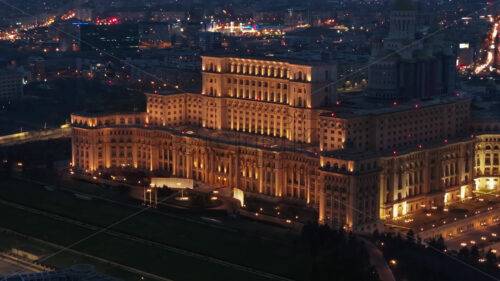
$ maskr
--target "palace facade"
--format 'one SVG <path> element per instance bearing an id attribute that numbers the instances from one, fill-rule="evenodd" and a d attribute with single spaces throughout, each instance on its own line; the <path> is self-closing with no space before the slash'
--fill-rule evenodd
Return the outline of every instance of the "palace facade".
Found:
<path id="1" fill-rule="evenodd" d="M 320 223 L 362 231 L 372 231 L 380 220 L 399 217 L 463 200 L 471 196 L 476 189 L 498 189 L 500 144 L 499 126 L 496 122 L 482 123 L 471 120 L 471 99 L 458 95 L 406 102 L 381 102 L 369 101 L 355 95 L 338 102 L 335 89 L 331 85 L 336 76 L 336 65 L 331 63 L 310 64 L 247 58 L 219 57 L 203 57 L 203 87 L 201 93 L 189 93 L 176 91 L 147 93 L 147 111 L 138 113 L 102 114 L 75 114 L 71 115 L 73 152 L 72 161 L 74 168 L 91 173 L 112 168 L 127 167 L 151 171 L 161 171 L 175 177 L 189 178 L 218 187 L 239 188 L 249 195 L 254 194 L 260 197 L 278 198 L 318 210 Z"/>

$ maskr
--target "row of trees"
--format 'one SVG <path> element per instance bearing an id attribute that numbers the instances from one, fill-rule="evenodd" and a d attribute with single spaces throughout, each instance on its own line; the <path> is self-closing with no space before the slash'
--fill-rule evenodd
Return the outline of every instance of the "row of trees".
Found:
<path id="1" fill-rule="evenodd" d="M 421 239 L 410 230 L 405 237 L 388 233 L 382 234 L 375 232 L 373 236 L 382 251 L 387 261 L 393 261 L 390 262 L 393 272 L 397 279 L 403 279 L 411 281 L 424 280 L 438 280 L 442 281 L 451 280 L 491 280 L 490 276 L 500 277 L 500 271 L 497 265 L 498 259 L 491 249 L 482 255 L 478 248 L 475 244 L 470 248 L 464 247 L 458 252 L 448 250 L 443 237 L 432 239 L 423 243 Z"/>
<path id="2" fill-rule="evenodd" d="M 389 263 L 396 279 L 415 281 L 425 280 L 430 281 L 442 281 L 453 280 L 442 267 L 437 266 L 436 260 L 440 258 L 438 253 L 432 249 L 439 249 L 439 251 L 445 250 L 444 239 L 437 239 L 429 242 L 432 246 L 432 248 L 425 247 L 421 239 L 410 230 L 405 237 L 388 233 L 380 234 L 376 232 L 373 235 L 376 240 L 379 247 L 383 252 L 384 256 Z"/>
<path id="3" fill-rule="evenodd" d="M 310 280 L 363 280 L 374 281 L 379 280 L 378 276 L 374 268 L 370 265 L 368 253 L 363 242 L 358 239 L 350 232 L 346 232 L 342 230 L 334 230 L 326 226 L 315 223 L 308 223 L 302 228 L 301 238 L 302 244 L 306 247 L 311 263 L 311 275 Z"/>
<path id="4" fill-rule="evenodd" d="M 55 168 L 55 163 L 58 161 L 70 160 L 71 156 L 71 140 L 66 138 L 64 139 L 60 139 L 34 142 L 6 147 L 0 147 L 0 173 L 4 179 L 13 175 L 15 169 L 22 169 L 24 175 L 30 177 L 37 177 L 41 179 L 53 178 L 57 178 L 57 174 Z"/>

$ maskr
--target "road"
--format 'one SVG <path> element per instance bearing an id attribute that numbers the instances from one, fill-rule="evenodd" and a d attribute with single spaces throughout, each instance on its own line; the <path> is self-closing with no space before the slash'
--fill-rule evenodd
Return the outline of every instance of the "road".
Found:
<path id="1" fill-rule="evenodd" d="M 396 281 L 396 280 L 381 251 L 369 240 L 364 238 L 359 238 L 365 242 L 366 247 L 370 257 L 370 263 L 376 270 L 378 274 L 381 281 Z"/>
<path id="2" fill-rule="evenodd" d="M 37 141 L 52 139 L 60 138 L 69 137 L 71 132 L 71 128 L 65 126 L 61 128 L 38 131 L 34 131 L 15 134 L 10 135 L 0 136 L 0 146 L 8 146 L 30 142 Z"/>
<path id="3" fill-rule="evenodd" d="M 34 270 L 30 269 L 27 267 L 19 264 L 19 265 L 12 261 L 4 258 L 0 256 L 0 276 L 6 275 L 10 275 L 16 273 L 22 272 L 23 273 L 28 273 L 37 272 Z"/>
<path id="4" fill-rule="evenodd" d="M 482 248 L 486 249 L 486 250 L 494 244 L 498 244 L 495 238 L 500 239 L 500 225 L 491 225 L 493 226 L 488 226 L 483 229 L 467 232 L 460 236 L 444 240 L 449 250 L 459 250 L 464 246 L 470 247 L 475 244 L 481 249 Z M 497 246 L 496 250 L 500 251 L 500 247 Z"/>
<path id="5" fill-rule="evenodd" d="M 474 71 L 475 74 L 479 74 L 483 73 L 485 74 L 489 73 L 494 70 L 497 70 L 497 66 L 496 62 L 499 55 L 499 37 L 498 39 L 500 24 L 500 19 L 498 18 L 494 19 L 490 18 L 491 21 L 494 21 L 493 25 L 489 33 L 489 37 L 485 41 L 486 43 L 481 50 L 482 53 L 485 53 L 485 57 L 482 64 L 477 65 Z"/>

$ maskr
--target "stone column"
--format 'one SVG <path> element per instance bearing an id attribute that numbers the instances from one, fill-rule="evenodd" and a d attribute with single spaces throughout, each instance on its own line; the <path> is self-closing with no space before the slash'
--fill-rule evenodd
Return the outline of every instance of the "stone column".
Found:
<path id="1" fill-rule="evenodd" d="M 280 197 L 282 196 L 283 178 L 283 169 L 282 164 L 279 158 L 281 157 L 277 156 L 278 159 L 275 160 L 275 172 L 274 170 L 275 176 L 275 196 L 279 196 Z"/>
<path id="2" fill-rule="evenodd" d="M 305 189 L 306 187 L 306 203 L 309 204 L 310 202 L 310 196 L 311 180 L 311 175 L 306 170 L 305 176 L 306 174 L 306 178 L 305 185 L 306 183 Z"/>
<path id="3" fill-rule="evenodd" d="M 203 175 L 202 177 L 204 182 L 208 182 L 209 180 L 208 176 L 209 172 L 208 157 L 208 150 L 205 150 L 203 154 L 203 169 L 202 171 Z"/>
<path id="4" fill-rule="evenodd" d="M 192 155 L 190 149 L 188 148 L 186 152 L 185 163 L 186 161 L 185 165 L 186 169 L 185 168 L 186 174 L 186 176 L 185 177 L 189 179 L 192 178 L 192 170 L 193 164 Z"/>
<path id="5" fill-rule="evenodd" d="M 347 197 L 346 216 L 346 221 L 349 227 L 354 227 L 357 223 L 356 214 L 359 214 L 356 203 L 357 201 L 355 197 L 356 193 L 357 195 L 356 189 L 358 182 L 358 178 L 355 176 L 350 176 L 349 179 L 349 183 L 347 191 L 348 191 Z"/>
<path id="6" fill-rule="evenodd" d="M 324 187 L 323 185 L 321 176 L 320 176 L 317 183 L 319 192 L 318 191 L 318 196 L 317 200 L 319 201 L 319 207 L 318 214 L 319 212 L 319 217 L 318 219 L 320 224 L 325 224 L 326 222 L 325 210 L 326 206 L 326 200 Z"/>
<path id="7" fill-rule="evenodd" d="M 379 184 L 379 202 L 380 210 L 379 214 L 380 218 L 384 219 L 385 217 L 385 208 L 382 208 L 385 206 L 385 202 L 387 195 L 388 191 L 388 187 L 386 185 L 386 180 L 385 171 L 383 171 L 380 173 Z"/>
<path id="8" fill-rule="evenodd" d="M 263 153 L 260 149 L 258 153 L 258 158 L 256 163 L 257 165 L 256 170 L 257 170 L 259 175 L 258 178 L 259 189 L 259 193 L 263 193 L 263 171 L 264 171 L 263 167 L 264 163 L 263 158 Z"/>
<path id="9" fill-rule="evenodd" d="M 215 184 L 216 180 L 217 176 L 216 178 L 215 174 L 217 171 L 216 158 L 215 154 L 217 153 L 215 151 L 211 151 L 210 158 L 210 167 L 209 174 L 211 178 L 210 179 L 210 183 Z"/>
<path id="10" fill-rule="evenodd" d="M 176 144 L 173 144 L 172 155 L 172 174 L 173 176 L 177 176 L 178 164 L 178 148 Z"/>

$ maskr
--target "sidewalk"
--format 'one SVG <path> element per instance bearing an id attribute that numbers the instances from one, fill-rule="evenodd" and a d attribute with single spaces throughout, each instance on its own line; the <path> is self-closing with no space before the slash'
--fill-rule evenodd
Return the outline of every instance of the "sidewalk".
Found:
<path id="1" fill-rule="evenodd" d="M 365 244 L 368 252 L 370 256 L 370 262 L 375 268 L 378 274 L 381 281 L 396 281 L 396 280 L 382 253 L 372 242 L 365 238 L 359 237 Z"/>

